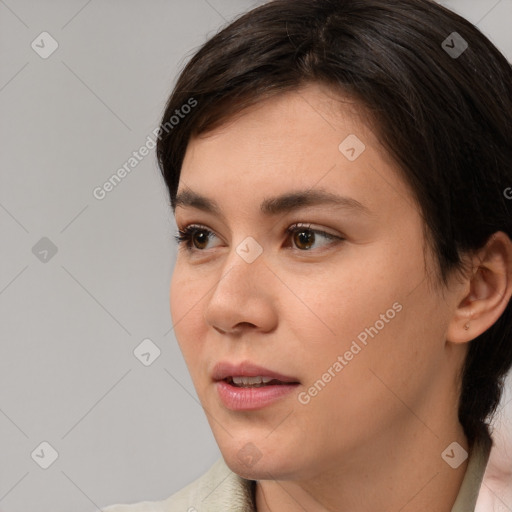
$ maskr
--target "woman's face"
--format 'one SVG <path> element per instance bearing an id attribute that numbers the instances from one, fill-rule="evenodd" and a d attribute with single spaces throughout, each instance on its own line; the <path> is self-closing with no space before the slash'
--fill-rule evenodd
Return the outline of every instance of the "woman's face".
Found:
<path id="1" fill-rule="evenodd" d="M 206 208 L 206 203 L 182 195 L 175 212 L 178 228 L 199 225 L 190 242 L 190 251 L 182 241 L 171 284 L 171 311 L 175 333 L 214 435 L 227 464 L 245 478 L 308 478 L 344 463 L 353 465 L 379 454 L 378 449 L 429 429 L 439 438 L 439 454 L 455 437 L 444 437 L 447 422 L 456 426 L 456 371 L 466 352 L 446 341 L 445 333 L 456 305 L 455 294 L 448 291 L 443 298 L 429 286 L 427 275 L 434 267 L 428 252 L 424 258 L 423 220 L 411 194 L 370 128 L 357 117 L 357 104 L 337 101 L 327 89 L 311 84 L 296 92 L 282 94 L 245 111 L 244 115 L 189 144 L 183 164 L 178 195 L 186 191 L 203 197 L 217 208 Z M 259 388 L 240 387 L 215 379 L 243 374 L 277 376 L 294 383 L 272 383 Z M 220 362 L 242 367 L 214 376 Z M 321 198 L 321 194 L 343 197 L 338 203 Z M 244 372 L 253 364 L 265 369 Z"/>

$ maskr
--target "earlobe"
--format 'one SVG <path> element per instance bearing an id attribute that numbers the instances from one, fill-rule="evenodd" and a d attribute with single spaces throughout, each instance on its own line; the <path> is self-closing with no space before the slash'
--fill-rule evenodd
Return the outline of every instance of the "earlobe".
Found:
<path id="1" fill-rule="evenodd" d="M 506 233 L 500 231 L 491 236 L 486 244 L 473 258 L 473 269 L 467 277 L 464 294 L 458 304 L 447 330 L 447 341 L 454 343 L 467 343 L 489 329 L 498 320 L 505 310 L 511 299 L 512 293 L 512 242 Z"/>

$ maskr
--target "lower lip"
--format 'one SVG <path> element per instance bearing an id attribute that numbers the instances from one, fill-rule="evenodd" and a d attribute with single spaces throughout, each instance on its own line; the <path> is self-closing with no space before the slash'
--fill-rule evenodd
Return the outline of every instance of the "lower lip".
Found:
<path id="1" fill-rule="evenodd" d="M 246 410 L 254 410 L 262 408 L 275 402 L 291 393 L 297 388 L 298 384 L 269 385 L 260 387 L 246 388 L 233 386 L 224 381 L 217 381 L 216 384 L 217 391 L 221 400 L 226 408 L 237 411 Z"/>

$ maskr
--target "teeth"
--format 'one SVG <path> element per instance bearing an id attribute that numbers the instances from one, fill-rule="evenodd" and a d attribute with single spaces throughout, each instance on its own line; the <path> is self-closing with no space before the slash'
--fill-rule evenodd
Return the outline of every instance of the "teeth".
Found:
<path id="1" fill-rule="evenodd" d="M 248 387 L 253 386 L 257 387 L 258 386 L 264 385 L 270 382 L 275 379 L 267 377 L 255 376 L 257 377 L 234 376 L 229 379 L 234 385 L 239 386 Z"/>

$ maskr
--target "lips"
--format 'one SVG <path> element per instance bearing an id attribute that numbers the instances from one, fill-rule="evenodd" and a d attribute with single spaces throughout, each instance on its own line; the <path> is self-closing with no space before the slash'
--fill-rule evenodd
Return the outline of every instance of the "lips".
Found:
<path id="1" fill-rule="evenodd" d="M 257 386 L 287 384 L 300 384 L 299 380 L 294 377 L 285 375 L 269 369 L 252 363 L 248 361 L 237 364 L 226 362 L 220 362 L 214 366 L 211 378 L 215 381 L 220 381 L 224 380 L 234 386 L 252 385 Z M 259 377 L 262 379 L 253 379 Z"/>
<path id="2" fill-rule="evenodd" d="M 220 362 L 213 368 L 212 377 L 219 400 L 228 410 L 242 412 L 260 410 L 285 400 L 290 400 L 300 383 L 298 379 L 252 363 L 245 361 L 238 364 L 234 364 L 227 362 Z"/>

